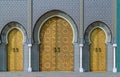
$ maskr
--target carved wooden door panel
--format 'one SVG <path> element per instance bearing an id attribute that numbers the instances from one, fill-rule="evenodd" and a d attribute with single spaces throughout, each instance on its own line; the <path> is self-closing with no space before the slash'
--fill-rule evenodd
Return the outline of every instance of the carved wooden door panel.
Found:
<path id="1" fill-rule="evenodd" d="M 90 50 L 90 70 L 94 72 L 102 72 L 106 71 L 106 48 L 105 41 L 106 37 L 104 31 L 102 29 L 98 28 L 94 29 L 91 33 L 90 37 L 91 41 Z"/>
<path id="2" fill-rule="evenodd" d="M 74 58 L 73 53 L 73 43 L 72 45 L 73 38 L 73 34 L 72 29 L 69 23 L 61 18 L 58 18 L 57 21 L 57 29 L 58 27 L 57 34 L 57 41 L 58 55 L 58 65 L 57 70 L 62 71 L 73 71 L 73 65 L 74 67 L 73 62 L 73 56 Z"/>
<path id="3" fill-rule="evenodd" d="M 55 52 L 56 48 L 55 50 L 56 46 L 56 18 L 51 18 L 53 19 L 50 19 L 47 21 L 45 23 L 42 27 L 41 31 L 40 32 L 40 71 L 55 71 L 56 67 L 54 66 L 56 66 L 55 61 Z"/>
<path id="4" fill-rule="evenodd" d="M 40 42 L 41 40 L 40 49 L 40 70 L 43 71 L 72 71 L 73 69 L 73 47 L 72 43 L 73 33 L 71 28 L 67 21 L 66 21 L 63 19 L 58 17 L 54 17 L 52 18 L 47 21 L 46 22 L 43 26 L 40 33 Z"/>
<path id="5" fill-rule="evenodd" d="M 7 67 L 8 71 L 22 71 L 23 69 L 23 37 L 21 32 L 17 29 L 14 29 L 10 31 L 8 35 L 8 39 L 7 54 Z"/>
<path id="6" fill-rule="evenodd" d="M 106 70 L 106 57 L 107 59 L 106 54 L 106 46 L 105 42 L 106 40 L 106 36 L 103 30 L 99 30 L 98 32 L 99 32 L 98 38 L 100 39 L 99 42 L 99 46 L 98 44 L 99 49 L 98 53 L 99 53 L 98 57 L 99 55 L 99 71 L 101 71 L 105 72 Z"/>

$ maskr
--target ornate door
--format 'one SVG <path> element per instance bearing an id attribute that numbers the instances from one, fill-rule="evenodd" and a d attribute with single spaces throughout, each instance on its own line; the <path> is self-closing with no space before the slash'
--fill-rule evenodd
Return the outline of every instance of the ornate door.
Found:
<path id="1" fill-rule="evenodd" d="M 40 33 L 40 42 L 41 40 L 40 49 L 40 70 L 43 71 L 72 71 L 73 69 L 73 47 L 72 43 L 73 37 L 73 33 L 71 28 L 68 22 L 61 18 L 57 17 L 54 17 L 50 19 L 44 24 Z"/>
<path id="2" fill-rule="evenodd" d="M 17 29 L 14 29 L 10 31 L 8 35 L 8 39 L 7 54 L 7 67 L 8 71 L 22 71 L 23 69 L 23 37 L 21 32 Z"/>
<path id="3" fill-rule="evenodd" d="M 91 41 L 90 50 L 90 70 L 94 72 L 102 72 L 106 71 L 106 47 L 105 42 L 106 38 L 105 34 L 103 30 L 99 28 L 94 29 L 91 33 L 90 37 Z"/>

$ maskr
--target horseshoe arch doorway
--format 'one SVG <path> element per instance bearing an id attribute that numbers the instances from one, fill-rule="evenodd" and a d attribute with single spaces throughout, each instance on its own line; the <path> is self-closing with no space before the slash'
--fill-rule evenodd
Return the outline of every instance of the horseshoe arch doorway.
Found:
<path id="1" fill-rule="evenodd" d="M 40 49 L 40 68 L 41 66 L 40 70 L 43 71 L 73 71 L 73 56 L 74 58 L 73 50 L 73 46 L 72 42 L 73 38 L 73 33 L 72 29 L 70 25 L 67 21 L 62 18 L 58 17 L 53 17 L 49 19 L 44 23 L 44 24 L 41 29 L 40 34 L 40 42 L 41 40 Z"/>

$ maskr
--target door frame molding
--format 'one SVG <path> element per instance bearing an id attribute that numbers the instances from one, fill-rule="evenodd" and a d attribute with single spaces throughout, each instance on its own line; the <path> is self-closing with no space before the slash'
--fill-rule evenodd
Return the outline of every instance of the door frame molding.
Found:
<path id="1" fill-rule="evenodd" d="M 37 49 L 35 53 L 35 51 L 31 53 L 35 55 L 32 56 L 32 61 L 33 59 L 32 64 L 33 71 L 39 71 L 38 67 L 39 68 L 40 68 L 39 65 L 38 61 L 39 63 L 39 54 L 38 56 L 39 52 L 38 54 L 40 41 L 39 35 L 41 28 L 45 22 L 49 19 L 53 17 L 59 17 L 65 19 L 70 25 L 73 31 L 73 40 L 72 44 L 73 42 L 74 52 L 74 71 L 80 71 L 78 70 L 79 68 L 79 54 L 78 56 L 79 52 L 79 49 L 78 51 L 79 47 L 78 34 L 79 34 L 77 26 L 73 19 L 66 13 L 62 11 L 58 10 L 52 10 L 47 12 L 38 19 L 34 27 L 33 34 L 33 40 L 34 42 L 33 47 L 36 47 L 32 49 L 35 50 L 33 49 Z M 37 61 L 34 60 L 37 55 Z"/>

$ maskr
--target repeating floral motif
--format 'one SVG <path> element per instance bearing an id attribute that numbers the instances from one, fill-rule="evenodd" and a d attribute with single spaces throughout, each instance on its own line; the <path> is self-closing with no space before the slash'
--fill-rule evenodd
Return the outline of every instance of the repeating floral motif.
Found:
<path id="1" fill-rule="evenodd" d="M 14 29 L 10 31 L 8 35 L 8 39 L 7 54 L 7 65 L 8 63 L 7 67 L 8 71 L 22 71 L 23 69 L 23 37 L 21 32 L 17 29 Z"/>
<path id="2" fill-rule="evenodd" d="M 57 17 L 54 17 L 52 18 L 47 21 L 46 22 L 43 26 L 40 32 L 40 38 L 41 42 L 40 47 L 40 70 L 43 71 L 73 71 L 73 44 L 72 46 L 73 34 L 72 29 L 69 23 L 65 20 L 61 18 Z"/>
<path id="3" fill-rule="evenodd" d="M 90 36 L 91 41 L 90 50 L 90 64 L 91 62 L 90 66 L 90 70 L 93 71 L 98 71 L 99 72 L 106 71 L 106 47 L 105 42 L 106 38 L 105 34 L 103 30 L 99 28 L 97 28 L 93 30 Z"/>

